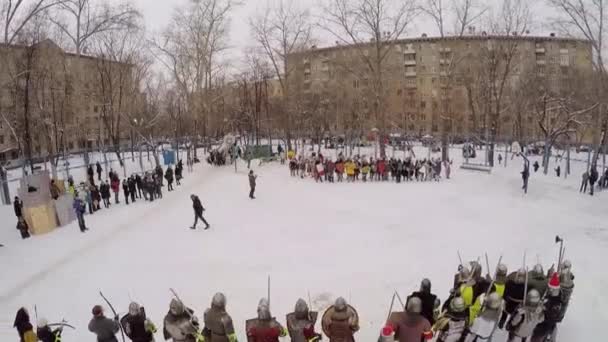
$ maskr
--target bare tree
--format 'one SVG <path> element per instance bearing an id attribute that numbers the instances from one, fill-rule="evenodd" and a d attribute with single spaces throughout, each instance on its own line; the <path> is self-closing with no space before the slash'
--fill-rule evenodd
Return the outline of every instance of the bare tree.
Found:
<path id="1" fill-rule="evenodd" d="M 387 134 L 386 103 L 386 82 L 390 76 L 388 72 L 387 57 L 393 50 L 396 41 L 402 37 L 413 20 L 418 13 L 418 7 L 414 0 L 407 0 L 396 3 L 388 0 L 330 0 L 330 5 L 324 8 L 324 18 L 323 27 L 342 43 L 357 45 L 357 53 L 363 67 L 350 69 L 356 71 L 358 77 L 363 78 L 367 75 L 371 78 L 371 91 L 373 95 L 372 110 L 374 119 L 379 130 L 380 150 L 381 156 L 385 156 L 385 141 Z"/>
<path id="2" fill-rule="evenodd" d="M 594 66 L 595 72 L 593 76 L 596 80 L 597 87 L 595 90 L 595 95 L 600 103 L 597 109 L 594 126 L 595 127 L 594 142 L 595 146 L 592 164 L 596 166 L 599 156 L 600 148 L 607 143 L 608 115 L 605 98 L 606 80 L 606 66 L 604 60 L 604 51 L 606 35 L 606 16 L 608 13 L 608 1 L 598 0 L 547 0 L 550 6 L 557 10 L 559 14 L 558 17 L 553 19 L 554 24 L 566 34 L 573 37 L 582 37 L 590 42 L 592 49 L 593 57 L 592 61 Z"/>
<path id="3" fill-rule="evenodd" d="M 8 44 L 12 44 L 30 20 L 47 10 L 59 4 L 66 0 L 37 0 L 30 2 L 23 0 L 0 0 L 0 32 L 2 33 L 3 43 Z"/>
<path id="4" fill-rule="evenodd" d="M 464 35 L 466 30 L 471 29 L 472 32 L 475 32 L 475 27 L 472 25 L 479 21 L 484 16 L 488 10 L 488 8 L 480 3 L 476 0 L 453 0 L 453 11 L 455 15 L 455 34 L 461 37 Z"/>
<path id="5" fill-rule="evenodd" d="M 295 69 L 293 65 L 288 65 L 287 59 L 290 54 L 306 48 L 312 39 L 312 25 L 308 11 L 297 8 L 295 0 L 279 0 L 274 7 L 270 7 L 270 2 L 263 13 L 249 21 L 254 38 L 272 66 L 275 76 L 279 81 L 282 91 L 285 120 L 285 134 L 287 142 L 287 148 L 291 150 L 293 105 L 290 92 L 289 80 Z"/>
<path id="6" fill-rule="evenodd" d="M 100 3 L 99 1 L 91 0 L 61 0 L 57 8 L 60 15 L 64 15 L 68 17 L 65 21 L 59 17 L 51 16 L 50 20 L 58 26 L 69 38 L 77 54 L 80 55 L 86 47 L 87 42 L 99 34 L 111 32 L 117 32 L 123 29 L 129 28 L 135 25 L 136 20 L 141 15 L 127 3 L 121 4 Z"/>
<path id="7" fill-rule="evenodd" d="M 433 20 L 439 32 L 440 37 L 444 37 L 445 30 L 444 30 L 446 15 L 444 7 L 444 0 L 425 0 L 423 4 L 420 8 L 423 13 L 427 16 Z"/>

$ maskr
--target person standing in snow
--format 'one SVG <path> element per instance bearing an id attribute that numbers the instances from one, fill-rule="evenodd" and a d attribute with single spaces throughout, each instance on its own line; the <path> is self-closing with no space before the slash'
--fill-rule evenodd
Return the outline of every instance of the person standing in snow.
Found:
<path id="1" fill-rule="evenodd" d="M 88 169 L 87 167 L 87 171 L 88 179 L 90 184 L 94 184 L 94 178 L 95 180 L 93 166 L 89 164 Z"/>
<path id="2" fill-rule="evenodd" d="M 226 296 L 222 293 L 217 293 L 212 297 L 211 307 L 204 312 L 204 326 L 202 334 L 206 342 L 237 342 L 237 339 L 233 324 L 232 319 L 226 311 Z"/>
<path id="3" fill-rule="evenodd" d="M 420 290 L 414 292 L 409 296 L 407 297 L 406 302 L 410 300 L 411 298 L 416 297 L 420 299 L 422 304 L 422 308 L 421 315 L 427 319 L 431 325 L 434 325 L 437 312 L 440 306 L 440 301 L 435 294 L 431 293 L 431 287 L 432 285 L 430 279 L 422 279 L 420 286 Z"/>
<path id="4" fill-rule="evenodd" d="M 129 188 L 126 178 L 124 181 L 123 179 L 122 186 L 123 190 L 126 204 L 129 205 Z"/>
<path id="5" fill-rule="evenodd" d="M 539 165 L 538 161 L 535 161 L 533 165 L 534 171 L 536 173 L 540 167 L 540 163 Z"/>
<path id="6" fill-rule="evenodd" d="M 17 311 L 13 327 L 17 330 L 20 340 L 20 342 L 37 342 L 37 337 L 33 330 L 33 327 L 30 321 L 30 317 L 28 311 L 23 307 Z"/>
<path id="7" fill-rule="evenodd" d="M 210 228 L 210 226 L 202 215 L 205 210 L 198 196 L 191 194 L 191 199 L 193 203 L 193 207 L 195 218 L 194 224 L 191 228 L 192 230 L 196 229 L 196 226 L 199 219 L 207 226 L 204 229 L 206 230 Z"/>
<path id="8" fill-rule="evenodd" d="M 186 306 L 180 301 L 176 299 L 172 299 L 169 312 L 165 315 L 163 330 L 163 335 L 165 340 L 171 339 L 175 342 L 195 342 L 200 341 L 201 336 L 199 332 L 199 325 L 198 318 L 194 315 L 194 311 Z"/>
<path id="9" fill-rule="evenodd" d="M 96 169 L 98 177 L 98 181 L 101 181 L 101 178 L 102 168 L 99 161 L 96 164 Z"/>
<path id="10" fill-rule="evenodd" d="M 165 173 L 165 176 L 164 176 L 167 181 L 168 185 L 168 191 L 173 191 L 174 172 L 171 166 L 168 166 Z"/>
<path id="11" fill-rule="evenodd" d="M 136 174 L 135 178 L 136 188 L 137 186 L 138 198 L 141 199 L 142 197 L 142 190 L 143 192 L 144 200 L 147 200 L 147 198 L 143 183 L 142 177 L 138 174 Z"/>
<path id="12" fill-rule="evenodd" d="M 561 167 L 559 164 L 555 170 L 556 174 L 556 176 L 559 178 L 561 174 Z"/>
<path id="13" fill-rule="evenodd" d="M 129 311 L 120 321 L 121 324 L 125 333 L 129 339 L 134 342 L 154 342 L 154 334 L 157 330 L 153 322 L 146 317 L 145 309 L 135 302 L 129 304 Z"/>
<path id="14" fill-rule="evenodd" d="M 487 300 L 483 300 L 482 310 L 472 323 L 464 342 L 476 342 L 491 341 L 494 334 L 497 329 L 499 320 L 503 309 L 503 301 L 501 297 L 498 293 L 494 292 L 488 296 Z"/>
<path id="15" fill-rule="evenodd" d="M 357 314 L 351 306 L 349 306 L 344 298 L 340 297 L 336 300 L 334 305 L 327 309 L 323 317 L 322 324 L 323 330 L 328 336 L 330 342 L 355 342 L 354 335 L 359 329 L 358 318 Z"/>
<path id="16" fill-rule="evenodd" d="M 20 232 L 22 239 L 25 239 L 30 238 L 29 226 L 23 217 L 19 217 L 18 219 L 17 228 Z"/>
<path id="17" fill-rule="evenodd" d="M 132 176 L 128 178 L 128 183 L 129 193 L 131 198 L 131 202 L 135 203 L 136 202 L 137 194 L 137 190 L 136 183 L 135 179 L 133 175 L 130 175 Z"/>
<path id="18" fill-rule="evenodd" d="M 74 208 L 76 214 L 79 226 L 81 232 L 84 232 L 89 229 L 86 226 L 84 218 L 84 215 L 86 211 L 86 205 L 79 195 L 77 191 L 76 190 L 73 205 L 73 210 Z"/>
<path id="19" fill-rule="evenodd" d="M 23 215 L 23 203 L 17 195 L 14 199 L 13 208 L 14 206 L 14 212 L 17 218 L 21 218 Z"/>
<path id="20" fill-rule="evenodd" d="M 589 182 L 589 173 L 590 172 L 586 171 L 582 174 L 582 179 L 581 186 L 579 192 L 584 193 L 588 192 L 587 191 L 587 186 Z"/>
<path id="21" fill-rule="evenodd" d="M 437 332 L 437 342 L 458 342 L 461 340 L 467 326 L 468 313 L 464 310 L 466 309 L 464 299 L 460 297 L 455 297 L 450 303 L 448 310 L 443 317 L 439 319 L 432 329 Z"/>
<path id="22" fill-rule="evenodd" d="M 117 316 L 112 319 L 105 317 L 102 307 L 99 305 L 95 305 L 92 310 L 93 317 L 89 323 L 88 330 L 96 335 L 98 342 L 119 342 L 115 335 L 120 329 L 119 321 L 119 317 Z"/>
<path id="23" fill-rule="evenodd" d="M 431 330 L 431 326 L 427 319 L 421 315 L 422 309 L 422 301 L 417 297 L 412 297 L 406 304 L 405 311 L 401 312 L 395 312 L 391 313 L 388 321 L 383 331 L 383 335 L 390 335 L 392 331 L 394 334 L 394 341 L 403 342 L 417 342 L 430 340 L 433 335 Z"/>
<path id="24" fill-rule="evenodd" d="M 509 332 L 508 338 L 508 342 L 526 342 L 532 335 L 537 325 L 544 321 L 544 315 L 542 306 L 540 305 L 541 301 L 541 297 L 537 290 L 533 289 L 528 292 L 524 306 L 517 309 L 510 321 L 507 328 Z"/>
<path id="25" fill-rule="evenodd" d="M 120 185 L 120 181 L 118 177 L 114 172 L 112 175 L 112 177 L 110 177 L 111 184 L 111 188 L 114 193 L 115 200 L 115 204 L 119 204 L 120 203 L 119 198 Z"/>
<path id="26" fill-rule="evenodd" d="M 181 184 L 180 182 L 183 177 L 183 164 L 181 159 L 180 159 L 177 164 L 175 170 L 175 180 L 177 185 L 180 186 Z"/>
<path id="27" fill-rule="evenodd" d="M 295 306 L 294 312 L 290 313 L 286 316 L 287 329 L 292 342 L 300 342 L 317 341 L 321 340 L 321 335 L 315 332 L 315 326 L 318 316 L 318 312 L 310 311 L 306 302 L 302 299 L 298 299 Z"/>
<path id="28" fill-rule="evenodd" d="M 258 305 L 258 314 L 257 319 L 250 319 L 246 321 L 246 332 L 248 341 L 255 342 L 279 342 L 279 338 L 287 336 L 287 331 L 276 319 L 272 317 L 269 307 L 266 303 Z"/>
<path id="29" fill-rule="evenodd" d="M 255 199 L 255 191 L 256 185 L 257 175 L 254 174 L 253 170 L 250 170 L 248 177 L 249 181 L 250 189 L 249 198 L 251 199 Z"/>

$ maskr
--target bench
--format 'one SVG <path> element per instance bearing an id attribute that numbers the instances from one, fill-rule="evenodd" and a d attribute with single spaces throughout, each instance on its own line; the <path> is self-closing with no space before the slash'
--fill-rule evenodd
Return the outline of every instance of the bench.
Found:
<path id="1" fill-rule="evenodd" d="M 492 167 L 491 167 L 487 165 L 479 164 L 467 163 L 463 163 L 460 167 L 461 169 L 466 170 L 490 173 L 492 172 Z"/>

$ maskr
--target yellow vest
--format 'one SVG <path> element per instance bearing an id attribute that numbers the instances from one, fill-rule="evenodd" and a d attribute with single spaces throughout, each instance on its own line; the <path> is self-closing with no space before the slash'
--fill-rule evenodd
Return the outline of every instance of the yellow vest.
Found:
<path id="1" fill-rule="evenodd" d="M 462 298 L 463 298 L 466 307 L 470 307 L 473 303 L 474 298 L 473 297 L 473 287 L 469 285 L 465 284 L 462 284 L 460 288 L 460 293 Z"/>
<path id="2" fill-rule="evenodd" d="M 504 297 L 505 285 L 506 284 L 501 284 L 495 283 L 496 293 L 498 293 L 502 299 Z"/>

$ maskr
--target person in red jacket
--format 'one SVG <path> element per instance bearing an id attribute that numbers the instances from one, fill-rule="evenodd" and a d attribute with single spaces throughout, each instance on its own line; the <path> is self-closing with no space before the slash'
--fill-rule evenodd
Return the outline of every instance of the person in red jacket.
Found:
<path id="1" fill-rule="evenodd" d="M 386 161 L 383 159 L 379 159 L 377 162 L 377 167 L 378 179 L 382 181 L 386 180 Z"/>
<path id="2" fill-rule="evenodd" d="M 285 337 L 287 334 L 287 330 L 272 317 L 267 302 L 262 301 L 258 307 L 258 319 L 251 319 L 246 321 L 247 342 L 279 342 L 279 337 Z"/>
<path id="3" fill-rule="evenodd" d="M 115 203 L 117 204 L 121 203 L 119 201 L 120 181 L 117 175 L 115 174 L 114 174 L 112 179 L 111 180 L 111 188 L 114 193 L 115 197 Z"/>

